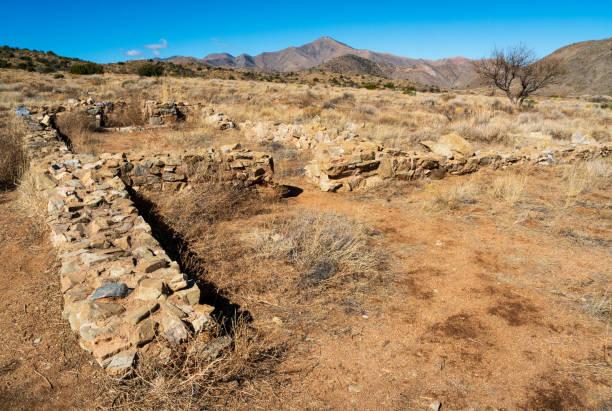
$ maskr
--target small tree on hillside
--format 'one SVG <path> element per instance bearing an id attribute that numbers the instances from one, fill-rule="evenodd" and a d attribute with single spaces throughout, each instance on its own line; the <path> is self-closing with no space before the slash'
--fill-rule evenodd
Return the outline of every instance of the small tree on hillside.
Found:
<path id="1" fill-rule="evenodd" d="M 527 97 L 536 91 L 551 84 L 555 84 L 565 72 L 560 60 L 552 58 L 537 60 L 534 52 L 522 45 L 518 45 L 504 50 L 494 49 L 490 58 L 479 60 L 473 62 L 474 68 L 483 80 L 503 91 L 512 103 L 521 106 Z"/>

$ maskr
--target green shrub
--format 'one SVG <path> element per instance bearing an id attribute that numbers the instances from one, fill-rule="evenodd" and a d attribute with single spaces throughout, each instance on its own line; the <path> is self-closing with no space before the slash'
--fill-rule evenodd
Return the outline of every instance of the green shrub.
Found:
<path id="1" fill-rule="evenodd" d="M 76 63 L 71 65 L 69 72 L 72 74 L 88 75 L 95 74 L 100 74 L 104 73 L 103 66 L 92 62 L 88 62 L 86 63 Z"/>
<path id="2" fill-rule="evenodd" d="M 603 109 L 612 109 L 612 103 L 604 103 L 599 106 Z"/>
<path id="3" fill-rule="evenodd" d="M 392 82 L 388 82 L 384 84 L 384 87 L 390 89 L 394 89 L 395 87 L 394 83 Z"/>
<path id="4" fill-rule="evenodd" d="M 416 90 L 415 88 L 411 86 L 407 86 L 402 89 L 402 93 L 408 95 L 416 95 Z"/>
<path id="5" fill-rule="evenodd" d="M 139 67 L 137 71 L 138 75 L 146 77 L 151 77 L 155 76 L 157 77 L 163 75 L 164 71 L 164 67 L 162 65 L 158 64 L 151 63 L 147 63 Z"/>
<path id="6" fill-rule="evenodd" d="M 377 84 L 369 82 L 368 83 L 364 83 L 363 82 L 362 87 L 367 89 L 370 90 L 374 90 L 378 88 Z"/>

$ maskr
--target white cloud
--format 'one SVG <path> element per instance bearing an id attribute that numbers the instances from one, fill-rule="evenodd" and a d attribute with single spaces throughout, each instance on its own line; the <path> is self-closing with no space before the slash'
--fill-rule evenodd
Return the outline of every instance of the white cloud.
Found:
<path id="1" fill-rule="evenodd" d="M 146 45 L 144 47 L 151 50 L 156 50 L 166 48 L 168 47 L 168 44 L 166 40 L 164 39 L 160 39 L 160 43 L 156 44 L 152 44 Z"/>
<path id="2" fill-rule="evenodd" d="M 152 53 L 153 55 L 158 56 L 160 55 L 160 52 L 157 50 L 153 50 Z"/>
<path id="3" fill-rule="evenodd" d="M 134 50 L 129 50 L 124 53 L 127 56 L 134 57 L 143 55 L 142 54 L 142 52 L 138 50 L 132 49 Z"/>

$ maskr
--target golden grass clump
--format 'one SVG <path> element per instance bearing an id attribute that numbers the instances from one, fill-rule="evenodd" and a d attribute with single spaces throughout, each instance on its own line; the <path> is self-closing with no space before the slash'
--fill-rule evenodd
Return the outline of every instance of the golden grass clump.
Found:
<path id="1" fill-rule="evenodd" d="M 465 182 L 456 183 L 449 187 L 443 186 L 438 182 L 431 182 L 425 189 L 428 198 L 424 201 L 423 205 L 424 209 L 440 211 L 444 209 L 457 210 L 463 205 L 476 203 L 481 190 L 478 184 L 472 179 Z"/>
<path id="2" fill-rule="evenodd" d="M 605 159 L 601 159 L 587 162 L 573 164 L 564 171 L 564 179 L 567 185 L 565 190 L 566 202 L 566 206 L 572 205 L 575 201 L 577 197 L 594 189 L 603 189 L 610 187 L 612 179 L 612 161 Z"/>
<path id="3" fill-rule="evenodd" d="M 20 179 L 26 170 L 28 165 L 28 158 L 24 142 L 24 130 L 23 126 L 16 117 L 5 115 L 0 118 L 0 189 L 5 189 L 13 187 L 18 184 Z"/>
<path id="4" fill-rule="evenodd" d="M 496 199 L 501 200 L 511 207 L 515 205 L 520 199 L 527 185 L 527 175 L 509 174 L 502 176 L 496 177 L 493 182 L 491 189 L 492 196 Z"/>
<path id="5" fill-rule="evenodd" d="M 266 230 L 259 232 L 255 242 L 255 248 L 265 255 L 282 259 L 299 269 L 301 285 L 311 285 L 340 283 L 349 278 L 367 277 L 380 271 L 384 261 L 384 254 L 371 244 L 374 232 L 366 226 L 344 215 L 311 211 L 302 212 L 283 216 L 277 216 L 270 221 Z"/>

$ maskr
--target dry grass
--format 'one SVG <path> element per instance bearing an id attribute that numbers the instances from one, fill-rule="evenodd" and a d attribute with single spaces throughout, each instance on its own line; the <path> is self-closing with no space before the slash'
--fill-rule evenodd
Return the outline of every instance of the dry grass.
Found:
<path id="1" fill-rule="evenodd" d="M 24 143 L 24 127 L 16 117 L 5 115 L 0 118 L 0 189 L 12 188 L 16 185 L 27 168 L 28 164 L 28 159 Z"/>
<path id="2" fill-rule="evenodd" d="M 587 295 L 583 296 L 583 305 L 584 311 L 588 314 L 601 319 L 607 322 L 612 321 L 612 296 L 609 295 L 608 290 L 603 293 L 594 293 Z"/>
<path id="3" fill-rule="evenodd" d="M 573 205 L 579 196 L 595 189 L 605 189 L 611 186 L 612 172 L 612 161 L 605 159 L 573 164 L 564 170 L 564 179 L 566 183 L 565 197 L 565 207 Z"/>
<path id="4" fill-rule="evenodd" d="M 56 118 L 56 125 L 61 133 L 69 137 L 72 147 L 75 152 L 89 154 L 98 154 L 101 146 L 102 140 L 95 123 L 95 119 L 83 113 L 71 112 L 66 112 Z"/>
<path id="5" fill-rule="evenodd" d="M 476 203 L 481 192 L 480 186 L 471 177 L 469 181 L 455 183 L 449 187 L 445 187 L 438 182 L 432 182 L 424 188 L 428 198 L 423 202 L 423 208 L 426 210 L 438 211 L 447 209 L 456 210 L 467 204 L 472 204 Z"/>
<path id="6" fill-rule="evenodd" d="M 45 230 L 45 218 L 47 211 L 47 201 L 44 194 L 36 187 L 36 183 L 31 168 L 23 176 L 18 185 L 16 206 L 21 212 L 37 222 L 33 226 L 38 234 L 42 234 Z"/>
<path id="7" fill-rule="evenodd" d="M 500 176 L 494 179 L 491 189 L 491 193 L 493 197 L 506 203 L 508 206 L 513 207 L 520 199 L 526 187 L 528 178 L 526 175 L 510 174 Z"/>
<path id="8" fill-rule="evenodd" d="M 340 129 L 351 123 L 357 126 L 356 132 L 361 137 L 378 140 L 401 149 L 416 149 L 420 139 L 435 139 L 440 135 L 455 131 L 479 148 L 497 148 L 506 150 L 510 147 L 528 145 L 523 139 L 535 133 L 554 142 L 567 142 L 575 133 L 603 143 L 611 142 L 612 111 L 601 108 L 597 105 L 579 100 L 538 98 L 534 107 L 518 110 L 499 97 L 455 93 L 451 94 L 419 93 L 415 96 L 404 95 L 399 91 L 346 88 L 323 85 L 284 84 L 263 82 L 188 78 L 145 79 L 130 75 L 107 74 L 90 78 L 76 78 L 54 79 L 34 73 L 8 71 L 0 90 L 0 104 L 13 105 L 17 96 L 26 104 L 37 104 L 43 101 L 51 103 L 64 102 L 67 98 L 91 96 L 98 101 L 113 100 L 129 100 L 134 94 L 140 99 L 154 99 L 204 103 L 214 106 L 216 112 L 223 112 L 238 124 L 245 121 L 278 121 L 290 123 L 299 118 L 306 124 L 329 130 Z M 194 124 L 189 133 L 174 135 L 172 145 L 187 148 L 195 139 L 199 125 Z M 118 119 L 117 124 L 134 123 L 133 116 L 126 120 Z M 215 137 L 215 132 L 204 128 L 203 134 Z M 423 101 L 433 101 L 434 105 L 423 105 Z M 24 97 L 26 91 L 31 92 L 32 97 Z M 183 134 L 187 138 L 183 143 L 180 138 Z"/>
<path id="9" fill-rule="evenodd" d="M 372 245 L 372 237 L 375 233 L 369 228 L 343 215 L 310 211 L 305 211 L 298 214 L 274 217 L 267 225 L 266 229 L 258 233 L 255 239 L 255 247 L 263 255 L 282 259 L 299 268 L 301 285 L 325 285 L 341 283 L 350 278 L 367 278 L 372 281 L 382 270 L 384 259 L 383 253 Z"/>
<path id="10" fill-rule="evenodd" d="M 237 318 L 230 335 L 219 335 L 210 339 L 197 339 L 172 351 L 171 357 L 166 359 L 143 357 L 130 378 L 119 380 L 107 379 L 103 404 L 112 408 L 141 410 L 158 409 L 196 410 L 215 408 L 222 408 L 229 403 L 240 403 L 243 396 L 248 396 L 248 387 L 241 384 L 269 374 L 283 356 L 282 348 L 277 345 L 271 335 L 265 336 L 252 327 L 243 318 Z"/>

